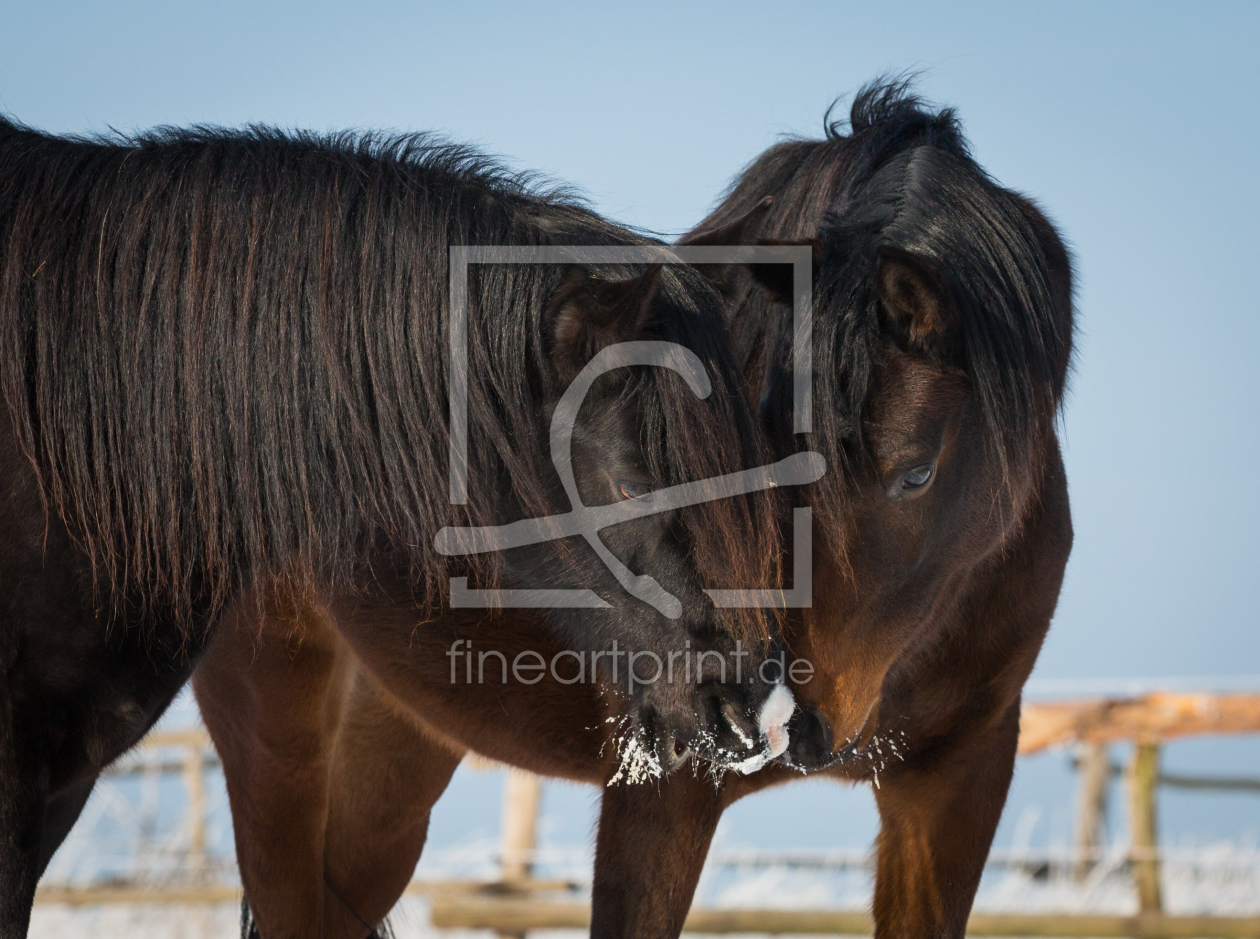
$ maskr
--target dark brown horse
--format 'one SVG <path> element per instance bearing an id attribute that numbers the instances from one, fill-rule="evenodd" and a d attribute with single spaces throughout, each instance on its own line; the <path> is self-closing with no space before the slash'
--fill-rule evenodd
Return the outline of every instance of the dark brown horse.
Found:
<path id="1" fill-rule="evenodd" d="M 1053 614 L 1072 537 L 1066 485 L 1054 427 L 1072 352 L 1071 264 L 1060 238 L 1034 203 L 997 185 L 972 161 L 952 111 L 934 113 L 896 85 L 867 88 L 855 100 L 848 133 L 832 125 L 825 140 L 784 142 L 756 160 L 689 243 L 789 243 L 814 245 L 814 432 L 791 434 L 791 312 L 784 301 L 790 279 L 776 266 L 717 272 L 734 303 L 733 332 L 780 454 L 816 449 L 832 468 L 827 478 L 794 496 L 813 511 L 813 605 L 794 614 L 786 632 L 791 655 L 813 663 L 813 676 L 793 687 L 799 702 L 787 762 L 847 780 L 873 781 L 881 819 L 874 909 L 877 936 L 961 936 L 1010 781 L 1016 750 L 1021 692 Z M 445 671 L 447 649 L 434 640 L 407 664 L 427 680 L 402 707 L 350 655 L 313 602 L 302 619 L 273 616 L 220 634 L 194 682 L 224 760 L 243 865 L 272 874 L 249 881 L 248 900 L 275 918 L 305 896 L 284 873 L 296 864 L 325 896 L 324 937 L 364 937 L 400 896 L 422 848 L 431 807 L 466 749 L 543 773 L 606 784 L 617 768 L 605 744 L 604 704 L 590 686 L 547 679 L 529 688 L 513 680 L 471 683 Z M 797 768 L 773 765 L 749 776 L 678 772 L 655 786 L 614 785 L 604 790 L 597 845 L 592 935 L 677 937 L 723 808 L 749 792 L 800 777 Z M 494 623 L 471 617 L 450 628 L 477 649 L 515 653 L 540 641 L 529 622 Z M 317 700 L 261 698 L 253 688 L 281 688 L 275 674 L 323 690 Z M 403 628 L 405 614 L 382 606 L 355 611 L 380 627 Z M 284 801 L 297 779 L 303 802 Z M 298 933 L 262 930 L 265 939 Z"/>
<path id="2" fill-rule="evenodd" d="M 51 137 L 0 119 L 0 742 L 0 937 L 24 936 L 37 878 L 77 817 L 100 771 L 138 739 L 166 708 L 224 616 L 239 622 L 267 584 L 288 583 L 297 610 L 309 595 L 324 598 L 359 655 L 404 689 L 412 640 L 446 605 L 449 578 L 465 576 L 474 587 L 569 587 L 596 592 L 601 609 L 547 611 L 529 620 L 550 645 L 573 654 L 631 650 L 663 656 L 682 648 L 760 657 L 773 631 L 760 613 L 716 612 L 703 588 L 772 580 L 777 562 L 775 511 L 765 493 L 641 516 L 607 531 L 603 557 L 565 544 L 532 544 L 498 557 L 444 558 L 432 548 L 442 526 L 482 527 L 570 510 L 570 484 L 588 507 L 643 501 L 652 491 L 747 469 L 765 461 L 716 292 L 698 272 L 681 267 L 580 269 L 556 262 L 472 267 L 466 285 L 468 505 L 450 505 L 448 410 L 449 253 L 451 245 L 643 245 L 643 239 L 606 222 L 560 193 L 539 192 L 468 151 L 423 139 L 322 138 L 273 132 L 165 131 L 133 139 L 82 140 Z M 697 681 L 635 685 L 625 669 L 608 702 L 654 772 L 677 763 L 697 736 L 732 750 L 730 712 L 755 736 L 753 714 L 770 689 L 728 680 L 710 659 Z M 709 393 L 662 367 L 623 367 L 595 379 L 571 424 L 571 479 L 557 476 L 547 422 L 589 360 L 632 340 L 686 348 Z M 392 631 L 369 628 L 360 612 L 381 602 L 406 613 L 406 625 Z M 668 591 L 675 606 L 652 606 L 621 591 L 623 575 Z"/>

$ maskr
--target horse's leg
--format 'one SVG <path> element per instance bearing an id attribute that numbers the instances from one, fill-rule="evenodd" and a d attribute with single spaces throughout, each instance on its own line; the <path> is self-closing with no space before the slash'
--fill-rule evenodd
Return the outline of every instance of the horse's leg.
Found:
<path id="1" fill-rule="evenodd" d="M 0 939 L 20 939 L 26 935 L 39 872 L 39 860 L 48 778 L 47 764 L 30 751 L 21 734 L 18 708 L 10 695 L 0 693 Z"/>
<path id="2" fill-rule="evenodd" d="M 93 775 L 67 787 L 47 800 L 38 866 L 39 876 L 42 876 L 53 855 L 73 827 L 92 792 L 98 777 Z"/>
<path id="3" fill-rule="evenodd" d="M 969 726 L 941 745 L 881 776 L 875 794 L 881 816 L 874 907 L 876 937 L 962 937 L 1012 777 L 1017 745 L 1019 708 L 1017 704 L 990 724 Z"/>
<path id="4" fill-rule="evenodd" d="M 425 842 L 432 807 L 447 786 L 463 754 L 425 734 L 387 699 L 376 684 L 360 672 L 353 689 L 330 769 L 329 800 L 324 850 L 325 883 L 331 896 L 325 898 L 325 939 L 361 939 L 388 914 L 409 883 Z"/>
<path id="5" fill-rule="evenodd" d="M 193 680 L 205 722 L 222 760 L 232 812 L 238 860 L 245 893 L 260 934 L 267 939 L 318 937 L 323 917 L 323 834 L 326 815 L 328 762 L 343 706 L 351 666 L 344 646 L 316 609 L 303 606 L 295 622 L 291 615 L 264 615 L 260 633 L 256 617 L 232 615 L 213 641 Z M 248 599 L 240 609 L 252 610 Z"/>
<path id="6" fill-rule="evenodd" d="M 673 939 L 680 934 L 716 827 L 727 799 L 712 783 L 683 769 L 659 784 L 621 785 L 606 788 L 602 797 L 593 888 L 591 937 L 632 937 L 636 939 Z"/>

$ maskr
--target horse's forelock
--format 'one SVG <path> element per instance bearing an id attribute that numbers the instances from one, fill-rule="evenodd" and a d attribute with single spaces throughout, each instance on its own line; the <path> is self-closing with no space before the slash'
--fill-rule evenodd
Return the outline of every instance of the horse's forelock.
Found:
<path id="1" fill-rule="evenodd" d="M 877 250 L 895 246 L 930 262 L 942 275 L 959 310 L 967 370 L 992 440 L 1003 459 L 1022 453 L 1045 429 L 1062 398 L 1072 348 L 1071 259 L 1055 230 L 1033 203 L 995 184 L 973 160 L 954 111 L 931 109 L 913 93 L 909 78 L 869 84 L 856 95 L 848 124 L 829 122 L 826 140 L 788 140 L 768 150 L 744 171 L 700 228 L 714 228 L 738 218 L 767 195 L 775 197 L 759 236 L 790 239 L 821 237 L 823 257 L 814 292 L 815 403 L 829 409 L 825 420 L 815 419 L 811 442 L 838 471 L 862 448 L 861 421 L 870 395 L 883 336 L 876 292 Z M 784 365 L 790 347 L 791 313 L 755 292 L 746 296 L 732 323 L 737 348 L 771 363 L 768 399 L 776 427 L 791 427 L 792 387 Z M 822 483 L 817 492 L 841 498 L 842 487 Z M 838 524 L 844 512 L 823 511 Z"/>
<path id="2" fill-rule="evenodd" d="M 653 475 L 670 485 L 720 476 L 764 465 L 772 459 L 750 405 L 744 379 L 731 352 L 715 294 L 701 310 L 694 300 L 709 293 L 694 271 L 683 270 L 677 276 L 689 279 L 686 290 L 675 298 L 677 304 L 667 321 L 658 325 L 660 339 L 678 343 L 698 355 L 713 388 L 707 398 L 698 399 L 679 376 L 665 369 L 644 370 L 640 387 L 645 451 Z M 779 585 L 779 555 L 778 506 L 773 492 L 757 492 L 744 497 L 723 499 L 681 509 L 680 518 L 702 581 L 711 587 L 771 587 Z M 749 643 L 762 644 L 769 637 L 770 619 L 760 610 L 732 610 L 723 615 L 725 629 Z"/>

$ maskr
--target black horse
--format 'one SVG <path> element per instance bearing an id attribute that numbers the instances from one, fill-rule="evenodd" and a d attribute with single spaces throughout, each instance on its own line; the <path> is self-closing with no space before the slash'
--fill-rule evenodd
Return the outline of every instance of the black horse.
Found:
<path id="1" fill-rule="evenodd" d="M 185 681 L 225 610 L 263 591 L 355 598 L 387 583 L 400 585 L 417 625 L 438 615 L 453 573 L 484 587 L 528 573 L 547 583 L 591 588 L 612 601 L 606 610 L 531 612 L 552 639 L 572 649 L 606 650 L 612 642 L 662 655 L 687 644 L 729 652 L 735 639 L 763 649 L 774 624 L 759 615 L 715 612 L 701 586 L 774 582 L 778 554 L 770 495 L 759 493 L 627 522 L 608 541 L 628 566 L 654 576 L 682 605 L 677 620 L 623 594 L 604 563 L 584 549 L 549 544 L 453 561 L 433 551 L 435 533 L 445 525 L 478 526 L 570 510 L 548 452 L 548 416 L 577 369 L 609 344 L 642 339 L 679 343 L 697 356 L 713 388 L 703 400 L 667 369 L 636 367 L 599 378 L 583 405 L 572 460 L 583 501 L 593 506 L 765 463 L 726 336 L 718 294 L 696 272 L 680 267 L 585 270 L 558 264 L 475 265 L 468 280 L 468 505 L 450 506 L 448 492 L 448 251 L 450 245 L 633 245 L 645 241 L 598 218 L 570 197 L 506 174 L 472 152 L 419 137 L 319 137 L 270 131 L 165 130 L 132 139 L 58 139 L 0 119 L 0 663 L 0 937 L 24 935 L 37 879 L 77 817 L 100 771 L 144 735 Z M 628 713 L 680 751 L 697 729 L 692 688 L 657 684 L 641 689 Z M 746 712 L 764 692 L 731 685 L 728 692 Z"/>
<path id="2" fill-rule="evenodd" d="M 1021 694 L 1054 610 L 1073 535 L 1055 424 L 1072 354 L 1071 259 L 1053 226 L 1031 201 L 995 183 L 972 158 L 953 111 L 934 111 L 896 82 L 867 87 L 854 101 L 849 127 L 831 126 L 825 139 L 786 141 L 758 157 L 688 244 L 806 244 L 815 247 L 813 306 L 814 430 L 794 433 L 792 270 L 781 265 L 710 269 L 732 298 L 733 337 L 780 457 L 807 449 L 823 454 L 831 470 L 821 481 L 793 492 L 813 512 L 813 607 L 791 610 L 783 631 L 789 656 L 810 661 L 813 674 L 789 675 L 799 704 L 785 761 L 746 776 L 675 773 L 656 786 L 605 786 L 614 772 L 598 739 L 600 700 L 583 685 L 495 686 L 507 708 L 473 707 L 483 688 L 446 683 L 438 647 L 421 728 L 399 716 L 370 681 L 358 681 L 324 732 L 332 741 L 315 776 L 319 815 L 299 809 L 279 822 L 305 857 L 305 877 L 358 915 L 336 936 L 365 937 L 400 897 L 423 847 L 429 811 L 466 749 L 540 772 L 602 785 L 590 933 L 599 937 L 678 937 L 724 807 L 758 789 L 799 779 L 803 770 L 874 784 L 881 820 L 873 913 L 878 937 L 961 937 L 1010 782 L 1016 752 Z M 208 721 L 248 698 L 232 683 L 209 687 L 215 666 L 244 686 L 249 645 L 225 628 L 197 678 Z M 225 770 L 253 783 L 236 805 L 291 803 L 298 773 L 273 760 L 265 772 L 223 748 Z M 274 861 L 247 886 L 254 909 L 293 909 L 293 879 Z M 235 812 L 238 843 L 258 844 L 275 814 Z M 535 642 L 521 630 L 477 635 L 479 648 Z M 280 708 L 253 726 L 260 739 L 286 737 Z M 260 930 L 265 938 L 296 935 L 275 915 Z M 579 741 L 563 748 L 539 746 L 559 738 Z M 388 623 L 389 610 L 365 611 Z"/>
<path id="3" fill-rule="evenodd" d="M 1051 622 L 1072 542 L 1069 499 L 1055 427 L 1073 355 L 1072 260 L 1054 226 L 1031 200 L 996 183 L 973 159 L 954 111 L 929 108 L 903 80 L 869 85 L 855 97 L 848 124 L 828 124 L 826 139 L 785 141 L 759 156 L 739 177 L 715 210 L 684 243 L 808 243 L 815 251 L 813 341 L 816 421 L 811 435 L 793 435 L 790 357 L 793 325 L 781 269 L 728 270 L 735 341 L 780 455 L 807 448 L 822 453 L 834 471 L 797 495 L 814 515 L 814 606 L 794 613 L 784 630 L 791 652 L 815 665 L 811 682 L 795 687 L 799 705 L 785 767 L 774 766 L 750 777 L 727 776 L 719 792 L 675 775 L 656 793 L 609 790 L 604 799 L 598 843 L 594 935 L 678 935 L 687 907 L 706 852 L 672 853 L 672 863 L 647 869 L 631 891 L 618 876 L 627 859 L 680 839 L 706 846 L 726 805 L 757 789 L 798 778 L 801 769 L 872 783 L 881 818 L 873 908 L 876 937 L 962 936 L 1013 773 L 1022 690 Z"/>

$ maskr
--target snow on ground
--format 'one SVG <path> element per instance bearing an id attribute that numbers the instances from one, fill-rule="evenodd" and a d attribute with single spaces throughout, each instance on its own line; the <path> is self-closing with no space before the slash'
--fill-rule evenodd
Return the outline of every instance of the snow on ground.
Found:
<path id="1" fill-rule="evenodd" d="M 1090 912 L 1124 914 L 1136 912 L 1135 893 L 1119 849 L 1101 861 L 1083 882 L 1076 882 L 1065 867 L 989 870 L 977 899 L 977 912 Z M 705 906 L 783 908 L 863 908 L 869 901 L 872 880 L 866 869 L 821 870 L 779 866 L 706 869 L 697 897 Z M 58 905 L 37 906 L 30 935 L 34 939 L 60 939 L 67 936 L 88 936 L 95 939 L 228 939 L 238 936 L 238 909 L 234 903 L 214 906 L 171 906 L 74 908 Z M 1166 911 L 1179 914 L 1260 915 L 1260 851 L 1253 847 L 1224 843 L 1203 848 L 1175 850 L 1164 868 L 1163 883 Z M 437 853 L 424 861 L 419 873 L 425 879 L 464 877 L 489 878 L 493 873 L 493 845 L 480 842 Z M 397 939 L 487 939 L 487 931 L 436 931 L 429 924 L 427 899 L 407 896 L 390 917 Z M 589 848 L 547 851 L 541 875 L 589 880 Z M 574 937 L 575 931 L 533 932 L 536 937 Z"/>
<path id="2" fill-rule="evenodd" d="M 89 939 L 236 939 L 239 935 L 240 910 L 237 904 L 186 906 L 147 906 L 113 905 L 82 908 L 57 904 L 36 906 L 29 933 L 30 939 L 69 939 L 74 936 Z"/>

